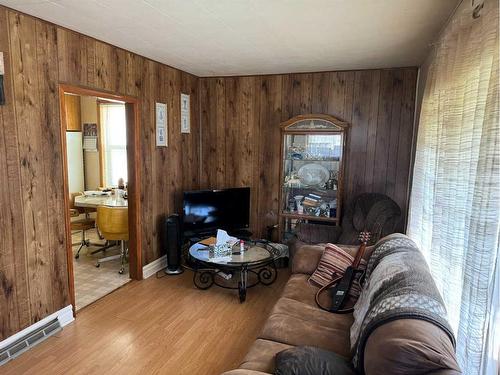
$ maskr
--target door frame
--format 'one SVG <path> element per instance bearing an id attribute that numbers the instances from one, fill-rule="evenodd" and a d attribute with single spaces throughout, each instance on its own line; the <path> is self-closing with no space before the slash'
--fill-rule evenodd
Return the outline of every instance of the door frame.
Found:
<path id="1" fill-rule="evenodd" d="M 72 243 L 69 212 L 70 208 L 68 187 L 66 131 L 65 112 L 65 94 L 74 94 L 82 96 L 92 96 L 125 102 L 126 112 L 127 140 L 128 184 L 129 208 L 128 212 L 129 220 L 129 273 L 132 280 L 143 280 L 142 263 L 142 253 L 140 217 L 141 208 L 140 193 L 140 103 L 137 98 L 84 87 L 60 83 L 59 87 L 61 143 L 61 158 L 62 160 L 65 220 L 67 263 L 69 292 L 74 316 L 76 312 Z"/>

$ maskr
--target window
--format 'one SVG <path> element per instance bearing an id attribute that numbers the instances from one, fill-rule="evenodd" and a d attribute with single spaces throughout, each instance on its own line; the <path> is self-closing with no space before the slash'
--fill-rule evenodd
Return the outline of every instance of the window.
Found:
<path id="1" fill-rule="evenodd" d="M 500 348 L 500 259 L 499 254 L 500 232 L 500 158 L 499 137 L 500 133 L 499 108 L 498 1 L 486 0 L 479 17 L 474 17 L 472 6 L 463 2 L 437 42 L 435 49 L 428 60 L 418 132 L 407 234 L 421 247 L 448 309 L 449 321 L 457 336 L 457 355 L 463 374 L 497 374 Z"/>
<path id="2" fill-rule="evenodd" d="M 120 178 L 123 178 L 124 182 L 128 182 L 127 167 L 127 149 L 125 105 L 118 103 L 116 104 L 100 104 L 100 118 L 102 145 L 101 149 L 102 155 L 102 178 L 104 185 L 108 187 L 117 186 Z"/>

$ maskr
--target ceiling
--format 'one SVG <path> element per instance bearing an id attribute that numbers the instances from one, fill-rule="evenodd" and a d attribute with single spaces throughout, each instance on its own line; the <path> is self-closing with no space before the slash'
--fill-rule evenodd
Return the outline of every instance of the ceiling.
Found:
<path id="1" fill-rule="evenodd" d="M 240 75 L 358 69 L 410 66 L 418 66 L 423 62 L 429 47 L 457 4 L 456 0 L 224 0 L 0 0 L 1 4 L 58 24 L 199 76 Z"/>

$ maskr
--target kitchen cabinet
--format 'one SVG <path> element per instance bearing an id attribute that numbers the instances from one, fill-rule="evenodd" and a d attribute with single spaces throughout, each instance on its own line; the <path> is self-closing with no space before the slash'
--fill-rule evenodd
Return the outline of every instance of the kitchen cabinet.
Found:
<path id="1" fill-rule="evenodd" d="M 80 96 L 75 95 L 71 95 L 65 94 L 65 123 L 67 131 L 82 131 L 81 116 L 81 111 Z"/>

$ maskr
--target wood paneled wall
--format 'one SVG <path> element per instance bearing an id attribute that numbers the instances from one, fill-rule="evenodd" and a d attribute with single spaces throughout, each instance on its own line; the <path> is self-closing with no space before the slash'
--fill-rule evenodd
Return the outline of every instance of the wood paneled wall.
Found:
<path id="1" fill-rule="evenodd" d="M 264 235 L 266 225 L 277 223 L 279 179 L 280 122 L 299 114 L 319 113 L 330 114 L 350 123 L 347 158 L 344 201 L 348 201 L 361 192 L 380 192 L 392 197 L 401 207 L 405 216 L 407 211 L 408 182 L 412 142 L 414 109 L 417 69 L 413 68 L 256 76 L 213 78 L 200 78 L 200 117 L 202 133 L 202 160 L 201 185 L 205 188 L 218 188 L 240 186 L 250 186 L 252 190 L 251 226 L 256 235 Z M 402 221 L 399 231 L 405 227 Z"/>
<path id="2" fill-rule="evenodd" d="M 189 189 L 252 186 L 252 228 L 257 235 L 262 235 L 266 225 L 276 221 L 272 214 L 278 210 L 280 122 L 298 114 L 325 113 L 339 117 L 351 124 L 346 183 L 346 200 L 363 191 L 383 192 L 394 198 L 406 214 L 408 179 L 412 142 L 416 68 L 198 79 L 194 76 L 52 24 L 0 6 L 0 51 L 4 52 L 6 69 L 5 82 L 7 104 L 0 107 L 0 340 L 28 326 L 69 303 L 64 227 L 63 187 L 58 90 L 58 83 L 67 83 L 139 98 L 141 111 L 141 204 L 143 263 L 147 264 L 160 256 L 158 228 L 160 215 L 180 211 L 181 191 Z M 155 101 L 168 102 L 169 148 L 155 148 L 154 105 Z M 180 134 L 180 92 L 191 94 L 191 134 Z"/>
<path id="3" fill-rule="evenodd" d="M 143 263 L 147 264 L 161 255 L 158 238 L 158 223 L 160 215 L 177 211 L 182 190 L 199 188 L 199 111 L 198 78 L 194 76 L 41 20 L 8 9 L 0 6 L 0 51 L 4 52 L 6 71 L 5 75 L 6 105 L 0 107 L 0 340 L 22 329 L 69 304 L 65 230 L 64 226 L 63 175 L 61 153 L 58 83 L 66 83 L 140 98 L 141 140 L 141 185 Z M 155 148 L 154 101 L 168 102 L 169 148 Z M 191 94 L 191 134 L 180 134 L 180 92 Z"/>

